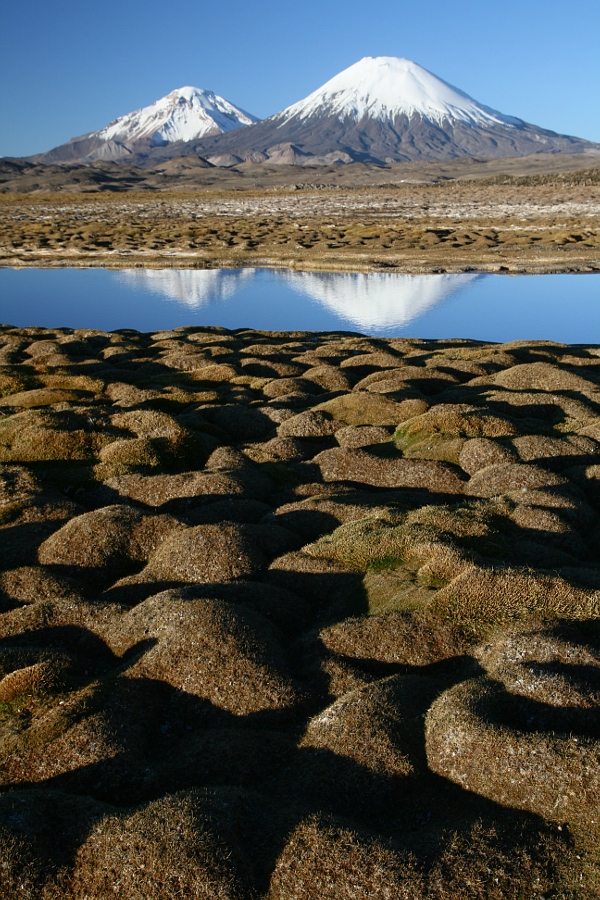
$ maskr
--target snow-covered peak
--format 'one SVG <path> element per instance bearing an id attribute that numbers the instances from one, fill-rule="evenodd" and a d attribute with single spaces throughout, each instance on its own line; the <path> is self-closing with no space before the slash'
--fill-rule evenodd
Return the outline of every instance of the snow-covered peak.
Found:
<path id="1" fill-rule="evenodd" d="M 255 123 L 258 119 L 235 106 L 213 92 L 190 86 L 186 86 L 175 90 L 151 105 L 118 118 L 101 130 L 89 135 L 104 140 L 112 140 L 128 143 L 143 139 L 149 139 L 156 143 L 193 140 L 211 134 L 217 134 Z"/>
<path id="2" fill-rule="evenodd" d="M 417 64 L 407 59 L 394 57 L 365 57 L 334 77 L 313 93 L 279 113 L 274 119 L 288 121 L 293 118 L 306 119 L 315 116 L 333 115 L 340 119 L 349 118 L 359 121 L 365 117 L 382 120 L 393 120 L 396 116 L 405 115 L 409 118 L 416 114 L 437 123 L 447 120 L 457 120 L 470 124 L 521 124 L 521 120 L 510 117 L 480 104 L 465 93 L 445 82 Z"/>

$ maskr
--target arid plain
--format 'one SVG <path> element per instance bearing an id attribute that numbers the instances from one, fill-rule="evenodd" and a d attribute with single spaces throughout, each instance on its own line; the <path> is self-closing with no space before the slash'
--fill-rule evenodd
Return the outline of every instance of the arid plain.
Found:
<path id="1" fill-rule="evenodd" d="M 477 271 L 492 272 L 597 272 L 600 253 L 600 168 L 588 168 L 598 156 L 549 160 L 467 162 L 399 165 L 386 168 L 358 165 L 312 169 L 284 166 L 240 166 L 230 170 L 207 167 L 195 158 L 172 160 L 155 170 L 131 169 L 112 163 L 92 166 L 33 166 L 17 170 L 4 162 L 0 199 L 0 264 L 15 266 L 194 267 L 243 266 L 294 267 L 312 269 L 389 270 L 408 273 Z M 565 165 L 580 169 L 564 172 Z"/>

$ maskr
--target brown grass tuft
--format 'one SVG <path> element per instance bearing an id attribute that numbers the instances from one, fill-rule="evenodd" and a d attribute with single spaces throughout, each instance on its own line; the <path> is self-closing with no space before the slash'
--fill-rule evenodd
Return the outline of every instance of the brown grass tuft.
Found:
<path id="1" fill-rule="evenodd" d="M 493 625 L 510 623 L 515 620 L 552 618 L 571 620 L 582 620 L 599 617 L 600 613 L 600 592 L 575 587 L 559 576 L 522 569 L 491 569 L 473 565 L 468 567 L 445 587 L 438 591 L 431 605 L 432 612 L 452 622 L 468 634 L 485 636 Z"/>
<path id="2" fill-rule="evenodd" d="M 177 689 L 211 701 L 214 705 L 239 715 L 246 715 L 259 710 L 287 708 L 297 703 L 301 696 L 291 680 L 279 632 L 260 616 L 233 603 L 220 600 L 189 597 L 185 591 L 171 590 L 152 597 L 137 606 L 119 621 L 111 637 L 111 643 L 122 652 L 140 642 L 148 641 L 152 644 L 127 671 L 128 677 L 156 679 L 166 682 Z"/>
<path id="3" fill-rule="evenodd" d="M 313 900 L 318 897 L 324 900 L 419 900 L 424 894 L 422 878 L 410 856 L 395 851 L 376 838 L 365 837 L 345 826 L 315 816 L 301 822 L 289 839 L 277 862 L 268 894 L 268 900 L 286 900 L 293 897 L 297 900 Z"/>
<path id="4" fill-rule="evenodd" d="M 600 742 L 592 738 L 537 730 L 527 726 L 525 720 L 508 723 L 510 699 L 497 682 L 481 678 L 460 684 L 446 691 L 429 709 L 426 725 L 427 759 L 433 771 L 500 804 L 526 810 L 560 823 L 568 821 L 578 828 L 597 830 L 600 805 L 600 772 L 599 768 Z"/>

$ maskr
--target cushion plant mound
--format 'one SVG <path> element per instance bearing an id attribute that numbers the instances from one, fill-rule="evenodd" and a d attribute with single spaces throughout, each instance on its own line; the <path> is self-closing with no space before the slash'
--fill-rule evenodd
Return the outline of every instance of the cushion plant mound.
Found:
<path id="1" fill-rule="evenodd" d="M 298 461 L 309 458 L 314 454 L 314 449 L 307 446 L 305 442 L 295 437 L 275 437 L 261 445 L 261 450 L 267 454 L 267 458 L 275 461 L 280 460 L 285 462 Z"/>
<path id="2" fill-rule="evenodd" d="M 0 572 L 0 594 L 9 605 L 34 604 L 40 602 L 56 600 L 67 600 L 76 601 L 80 596 L 80 591 L 74 582 L 41 566 L 28 566 Z"/>
<path id="3" fill-rule="evenodd" d="M 600 657 L 597 650 L 586 640 L 585 634 L 571 624 L 537 629 L 527 627 L 507 633 L 477 648 L 474 654 L 490 676 L 503 683 L 510 692 L 556 707 L 595 709 L 600 701 Z"/>
<path id="4" fill-rule="evenodd" d="M 403 419 L 403 410 L 400 403 L 383 396 L 361 392 L 359 393 L 348 393 L 324 402 L 315 407 L 315 411 L 321 410 L 330 415 L 336 422 L 348 425 L 359 426 L 363 425 L 384 426 L 394 426 Z"/>
<path id="5" fill-rule="evenodd" d="M 73 856 L 82 839 L 97 822 L 112 811 L 111 807 L 85 796 L 34 787 L 26 790 L 13 790 L 0 796 L 0 832 L 3 850 L 0 868 L 0 895 L 7 900 L 18 900 L 23 897 L 57 898 L 64 897 L 72 898 L 69 884 L 70 868 Z"/>
<path id="6" fill-rule="evenodd" d="M 427 715 L 426 732 L 427 757 L 430 768 L 435 772 L 461 785 L 464 789 L 478 793 L 497 803 L 523 809 L 558 822 L 571 821 L 578 827 L 597 827 L 597 814 L 600 801 L 600 774 L 598 768 L 600 741 L 595 738 L 531 727 L 536 715 L 535 704 L 520 710 L 497 682 L 479 678 L 459 684 L 444 693 L 432 705 Z M 511 773 L 518 773 L 518 778 L 511 777 Z"/>
<path id="7" fill-rule="evenodd" d="M 168 516 L 145 516 L 137 510 L 123 505 L 114 505 L 75 517 L 41 545 L 38 555 L 40 564 L 57 567 L 62 571 L 115 580 L 121 574 L 145 561 L 170 531 L 177 527 L 177 523 Z"/>
<path id="8" fill-rule="evenodd" d="M 600 896 L 600 729 L 600 453 L 600 358 L 598 348 L 519 340 L 505 346 L 473 341 L 370 338 L 352 333 L 269 332 L 196 326 L 151 333 L 0 327 L 0 896 L 9 900 L 165 900 L 172 897 L 364 900 L 522 900 L 526 898 Z"/>
<path id="9" fill-rule="evenodd" d="M 336 439 L 339 445 L 352 448 L 358 448 L 384 442 L 389 440 L 391 436 L 391 428 L 385 428 L 382 426 L 347 426 L 336 431 Z"/>
<path id="10" fill-rule="evenodd" d="M 376 394 L 384 394 L 391 393 L 406 397 L 406 395 L 419 398 L 425 395 L 434 395 L 456 383 L 458 379 L 447 371 L 421 366 L 405 365 L 399 368 L 373 372 L 361 380 L 356 386 L 356 390 L 372 392 Z"/>
<path id="11" fill-rule="evenodd" d="M 221 491 L 218 490 L 219 481 L 206 473 L 195 471 L 172 475 L 160 474 L 152 475 L 130 474 L 108 479 L 105 483 L 107 488 L 115 492 L 120 496 L 151 507 L 160 507 L 178 500 L 184 500 L 189 504 L 195 497 L 217 493 L 242 493 L 240 486 L 233 480 L 224 483 L 221 479 Z"/>
<path id="12" fill-rule="evenodd" d="M 60 403 L 84 403 L 92 399 L 91 392 L 62 390 L 58 388 L 40 388 L 9 395 L 0 401 L 0 407 L 11 407 L 17 409 L 26 409 L 41 408 Z"/>
<path id="13" fill-rule="evenodd" d="M 440 493 L 461 493 L 464 487 L 464 483 L 456 469 L 445 463 L 409 459 L 380 457 L 359 449 L 336 448 L 322 452 L 314 460 L 319 466 L 324 481 L 352 481 L 377 487 L 398 488 L 402 487 L 417 488 Z"/>
<path id="14" fill-rule="evenodd" d="M 36 493 L 40 493 L 43 489 L 40 480 L 34 476 L 32 472 L 25 467 L 12 465 L 1 465 L 0 470 L 0 508 L 31 499 Z"/>
<path id="15" fill-rule="evenodd" d="M 351 368 L 381 370 L 392 369 L 397 367 L 401 359 L 400 355 L 381 349 L 350 356 L 341 362 L 340 367 L 342 369 Z"/>
<path id="16" fill-rule="evenodd" d="M 415 777 L 423 763 L 420 751 L 421 717 L 439 690 L 439 684 L 423 676 L 394 676 L 345 695 L 341 697 L 311 720 L 301 742 L 301 747 L 327 750 L 334 754 L 348 759 L 370 772 L 395 780 Z"/>
<path id="17" fill-rule="evenodd" d="M 518 454 L 521 461 L 526 462 L 535 461 L 542 465 L 549 467 L 561 469 L 582 461 L 593 461 L 595 457 L 600 458 L 600 443 L 592 438 L 577 434 L 563 439 L 538 435 L 531 435 L 521 436 L 513 439 L 512 444 Z M 571 456 L 577 459 L 570 460 Z"/>
<path id="18" fill-rule="evenodd" d="M 502 623 L 507 624 L 516 619 L 534 618 L 539 620 L 549 618 L 573 620 L 584 620 L 597 617 L 600 612 L 600 591 L 581 588 L 556 575 L 509 568 L 496 570 L 473 565 L 466 568 L 446 586 L 440 589 L 431 604 L 436 613 L 470 633 L 486 634 L 490 627 Z"/>
<path id="19" fill-rule="evenodd" d="M 350 381 L 346 373 L 338 368 L 330 365 L 317 365 L 306 370 L 303 375 L 304 379 L 311 381 L 318 385 L 326 391 L 349 391 L 352 386 Z"/>
<path id="20" fill-rule="evenodd" d="M 95 468 L 95 473 L 98 480 L 107 480 L 119 475 L 137 471 L 159 470 L 162 464 L 161 454 L 153 442 L 147 438 L 131 438 L 127 439 L 118 439 L 101 448 L 98 455 L 99 461 Z"/>
<path id="21" fill-rule="evenodd" d="M 95 452 L 99 451 L 103 443 L 99 434 L 86 428 L 88 417 L 82 412 L 29 410 L 3 418 L 0 424 L 0 463 L 33 463 L 45 461 L 72 460 L 84 461 L 92 459 Z"/>
<path id="22" fill-rule="evenodd" d="M 328 532 L 338 524 L 368 517 L 378 501 L 364 491 L 354 491 L 352 492 L 317 496 L 281 505 L 277 511 L 275 518 L 278 523 L 307 539 L 315 539 Z"/>
<path id="23" fill-rule="evenodd" d="M 60 684 L 61 676 L 59 665 L 50 660 L 38 662 L 13 670 L 0 679 L 0 703 L 10 703 L 19 699 L 21 695 L 26 694 L 43 693 L 51 691 L 55 685 Z"/>
<path id="24" fill-rule="evenodd" d="M 231 523 L 216 525 L 199 525 L 193 528 L 177 529 L 163 542 L 149 561 L 147 574 L 158 580 L 186 582 L 202 582 L 225 581 L 257 574 L 266 564 L 265 556 L 245 527 Z"/>
<path id="25" fill-rule="evenodd" d="M 358 833 L 347 826 L 314 817 L 302 821 L 289 837 L 276 865 L 271 881 L 268 900 L 283 900 L 290 897 L 306 900 L 319 896 L 325 900 L 365 900 L 369 897 L 380 897 L 384 900 L 418 900 L 425 896 L 422 883 L 422 877 L 409 854 L 400 852 L 387 846 L 385 842 Z"/>
<path id="26" fill-rule="evenodd" d="M 488 438 L 472 438 L 464 443 L 460 451 L 458 461 L 461 468 L 471 476 L 475 475 L 479 470 L 489 466 L 509 463 L 517 461 L 517 453 L 511 446 Z"/>
<path id="27" fill-rule="evenodd" d="M 345 659 L 366 660 L 415 666 L 423 666 L 459 655 L 465 646 L 465 641 L 450 623 L 444 624 L 422 613 L 389 612 L 385 614 L 346 620 L 321 631 L 319 635 L 320 641 L 327 649 Z"/>
<path id="28" fill-rule="evenodd" d="M 554 427 L 560 427 L 562 423 L 568 423 L 568 430 L 577 431 L 592 423 L 596 417 L 596 409 L 593 401 L 587 395 L 579 394 L 569 391 L 551 393 L 543 390 L 527 391 L 491 388 L 487 383 L 483 387 L 488 403 L 504 415 L 511 416 L 521 434 L 538 433 Z"/>
<path id="29" fill-rule="evenodd" d="M 533 489 L 559 485 L 567 483 L 561 477 L 536 466 L 517 463 L 501 463 L 488 466 L 476 472 L 465 487 L 465 493 L 473 496 L 490 497 L 520 490 L 524 493 Z"/>
<path id="30" fill-rule="evenodd" d="M 536 362 L 514 366 L 494 376 L 493 383 L 512 390 L 538 390 L 550 392 L 566 391 L 587 393 L 598 391 L 597 382 L 585 378 L 582 373 L 576 373 L 552 364 L 543 362 Z"/>
<path id="31" fill-rule="evenodd" d="M 179 690 L 211 701 L 215 705 L 241 716 L 259 710 L 285 708 L 297 702 L 300 695 L 290 676 L 286 658 L 277 629 L 259 615 L 230 602 L 214 599 L 191 598 L 181 591 L 173 590 L 156 595 L 141 603 L 123 618 L 112 637 L 112 643 L 123 651 L 138 644 L 148 647 L 127 671 L 128 677 L 153 679 L 166 682 Z"/>
<path id="32" fill-rule="evenodd" d="M 82 900 L 90 896 L 109 896 L 125 900 L 156 900 L 177 895 L 205 900 L 240 900 L 247 895 L 244 884 L 247 864 L 238 843 L 235 826 L 227 821 L 234 818 L 228 807 L 231 801 L 228 793 L 190 791 L 166 796 L 132 811 L 115 811 L 101 819 L 91 831 L 77 853 L 73 878 L 73 897 Z"/>
<path id="33" fill-rule="evenodd" d="M 47 712 L 41 711 L 33 717 L 25 733 L 12 735 L 3 743 L 0 764 L 0 781 L 4 787 L 21 784 L 41 783 L 53 779 L 68 790 L 90 794 L 110 801 L 138 796 L 148 776 L 147 768 L 161 734 L 162 712 L 169 693 L 165 685 L 154 691 L 143 683 L 124 679 L 94 683 L 74 693 L 65 701 L 53 700 L 53 705 Z"/>
<path id="34" fill-rule="evenodd" d="M 332 418 L 324 410 L 308 410 L 290 418 L 285 420 L 278 428 L 278 436 L 283 437 L 310 438 L 321 437 L 333 434 L 336 429 L 336 424 Z"/>
<path id="35" fill-rule="evenodd" d="M 491 415 L 485 411 L 466 404 L 440 404 L 432 407 L 426 412 L 402 423 L 397 430 L 395 438 L 398 445 L 403 449 L 408 449 L 414 444 L 425 440 L 438 433 L 448 436 L 471 438 L 507 438 L 517 433 L 514 425 L 508 420 Z"/>

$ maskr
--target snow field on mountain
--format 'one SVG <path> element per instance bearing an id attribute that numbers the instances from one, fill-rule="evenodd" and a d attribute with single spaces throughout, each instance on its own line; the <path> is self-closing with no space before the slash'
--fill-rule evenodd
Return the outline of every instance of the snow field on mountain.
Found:
<path id="1" fill-rule="evenodd" d="M 465 93 L 453 87 L 410 60 L 393 57 L 365 57 L 337 75 L 307 97 L 277 114 L 276 118 L 287 121 L 295 117 L 305 119 L 327 113 L 341 118 L 350 117 L 359 121 L 365 117 L 384 120 L 389 120 L 401 115 L 420 115 L 434 122 L 441 122 L 445 119 L 456 120 L 469 124 L 494 124 L 513 125 L 520 124 L 521 120 L 506 115 L 479 104 Z"/>
<path id="2" fill-rule="evenodd" d="M 210 134 L 221 133 L 254 123 L 257 119 L 211 91 L 189 86 L 186 86 L 175 90 L 151 105 L 118 118 L 101 130 L 90 135 L 104 140 L 115 140 L 123 142 L 132 142 L 147 138 L 157 143 L 194 140 Z"/>

